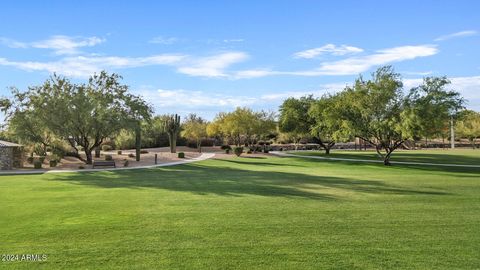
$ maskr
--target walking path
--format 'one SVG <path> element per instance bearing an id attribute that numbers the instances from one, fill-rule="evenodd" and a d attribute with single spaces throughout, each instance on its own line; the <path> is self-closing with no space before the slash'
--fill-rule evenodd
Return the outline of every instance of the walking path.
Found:
<path id="1" fill-rule="evenodd" d="M 57 173 L 76 172 L 91 172 L 106 171 L 129 170 L 142 169 L 160 167 L 171 166 L 190 163 L 203 160 L 210 159 L 216 155 L 213 153 L 204 153 L 200 156 L 195 158 L 178 161 L 159 164 L 153 165 L 133 167 L 108 168 L 102 169 L 86 169 L 64 170 L 28 170 L 0 171 L 0 175 L 12 175 L 33 174 Z"/>
<path id="2" fill-rule="evenodd" d="M 319 156 L 306 156 L 291 154 L 285 152 L 275 151 L 271 151 L 270 153 L 277 156 L 286 157 L 296 157 L 316 159 L 326 160 L 347 161 L 359 162 L 382 163 L 383 165 L 383 161 L 377 160 L 360 159 L 346 158 L 321 157 Z M 391 160 L 390 164 L 419 165 L 432 166 L 453 167 L 457 167 L 476 168 L 480 168 L 480 165 L 458 164 L 433 163 L 414 162 L 392 161 Z M 302 151 L 297 151 L 300 152 Z"/>

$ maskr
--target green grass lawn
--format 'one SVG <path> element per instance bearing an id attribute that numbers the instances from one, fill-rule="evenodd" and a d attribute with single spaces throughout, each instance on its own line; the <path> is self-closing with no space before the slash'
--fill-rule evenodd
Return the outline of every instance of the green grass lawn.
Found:
<path id="1" fill-rule="evenodd" d="M 400 165 L 387 167 L 380 164 L 339 162 L 297 158 L 233 158 L 229 160 L 209 160 L 190 164 L 145 170 L 106 172 L 8 176 L 0 176 L 0 254 L 48 254 L 47 262 L 0 262 L 1 269 L 214 269 L 307 269 L 336 268 L 353 269 L 472 269 L 480 267 L 480 169 L 409 166 Z"/>
<path id="2" fill-rule="evenodd" d="M 480 150 L 460 149 L 450 150 L 452 149 L 437 149 L 435 150 L 398 150 L 393 152 L 391 160 L 393 162 L 397 161 L 406 162 L 442 163 L 447 164 L 461 164 L 480 165 Z M 369 160 L 375 160 L 380 161 L 376 151 L 372 150 L 362 151 L 336 150 L 332 150 L 329 155 L 325 155 L 325 151 L 311 151 L 289 152 L 289 153 L 298 155 L 309 156 L 318 156 L 336 158 L 362 159 Z"/>

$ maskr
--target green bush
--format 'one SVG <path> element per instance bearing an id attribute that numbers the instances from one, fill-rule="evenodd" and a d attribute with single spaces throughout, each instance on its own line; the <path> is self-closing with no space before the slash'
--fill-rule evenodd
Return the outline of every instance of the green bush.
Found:
<path id="1" fill-rule="evenodd" d="M 106 161 L 110 161 L 113 160 L 112 155 L 105 155 L 105 159 Z"/>
<path id="2" fill-rule="evenodd" d="M 112 147 L 110 145 L 104 144 L 106 145 L 102 145 L 101 149 L 103 150 L 101 151 L 108 151 L 112 150 Z"/>
<path id="3" fill-rule="evenodd" d="M 39 160 L 42 164 L 44 162 L 46 157 L 44 156 L 40 156 L 39 159 Z"/>
<path id="4" fill-rule="evenodd" d="M 35 160 L 34 163 L 34 168 L 37 169 L 41 169 L 42 167 L 42 162 L 39 160 Z"/>
<path id="5" fill-rule="evenodd" d="M 145 154 L 150 153 L 146 150 L 140 150 L 141 155 L 142 154 Z"/>
<path id="6" fill-rule="evenodd" d="M 118 150 L 117 153 L 118 155 L 122 155 L 122 151 L 120 150 Z"/>
<path id="7" fill-rule="evenodd" d="M 265 153 L 269 153 L 269 150 L 268 149 L 264 149 L 263 153 L 264 152 Z"/>
<path id="8" fill-rule="evenodd" d="M 232 149 L 230 145 L 222 145 L 221 148 L 223 150 L 231 150 Z"/>
<path id="9" fill-rule="evenodd" d="M 225 149 L 225 153 L 228 154 L 230 153 L 230 149 Z"/>
<path id="10" fill-rule="evenodd" d="M 178 158 L 185 158 L 185 153 L 183 152 L 179 152 L 178 154 Z"/>
<path id="11" fill-rule="evenodd" d="M 236 156 L 240 156 L 243 152 L 244 148 L 242 147 L 235 147 L 234 149 L 234 153 Z"/>
<path id="12" fill-rule="evenodd" d="M 57 165 L 57 160 L 53 159 L 49 161 L 50 168 L 51 167 L 56 167 Z"/>

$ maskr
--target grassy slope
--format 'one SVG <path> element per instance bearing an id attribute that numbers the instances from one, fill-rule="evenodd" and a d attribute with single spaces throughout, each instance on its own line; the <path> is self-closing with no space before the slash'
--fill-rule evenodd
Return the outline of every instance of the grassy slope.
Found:
<path id="1" fill-rule="evenodd" d="M 237 158 L 230 160 L 210 160 L 194 164 L 145 170 L 92 173 L 0 177 L 0 253 L 45 253 L 50 256 L 47 263 L 0 263 L 0 268 L 91 269 L 233 268 L 262 269 L 297 268 L 302 269 L 337 268 L 408 268 L 433 269 L 474 268 L 480 265 L 478 253 L 480 249 L 480 170 L 472 169 L 394 166 L 390 167 L 374 164 L 354 164 L 295 158 Z"/>
<path id="2" fill-rule="evenodd" d="M 435 163 L 458 164 L 467 164 L 480 165 L 480 150 L 455 149 L 455 150 L 446 149 L 440 150 L 397 150 L 392 155 L 391 161 L 393 162 L 397 161 L 416 162 Z M 307 156 L 319 156 L 337 158 L 366 159 L 367 160 L 380 160 L 377 154 L 374 150 L 362 151 L 358 151 L 332 150 L 331 154 L 326 156 L 324 151 L 312 151 L 290 152 L 292 154 Z"/>

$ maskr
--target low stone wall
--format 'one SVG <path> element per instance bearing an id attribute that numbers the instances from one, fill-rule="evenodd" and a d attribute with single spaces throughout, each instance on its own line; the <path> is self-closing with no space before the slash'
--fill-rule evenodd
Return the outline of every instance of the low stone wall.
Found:
<path id="1" fill-rule="evenodd" d="M 13 148 L 9 147 L 0 147 L 0 169 L 3 170 L 11 170 L 13 167 Z"/>

